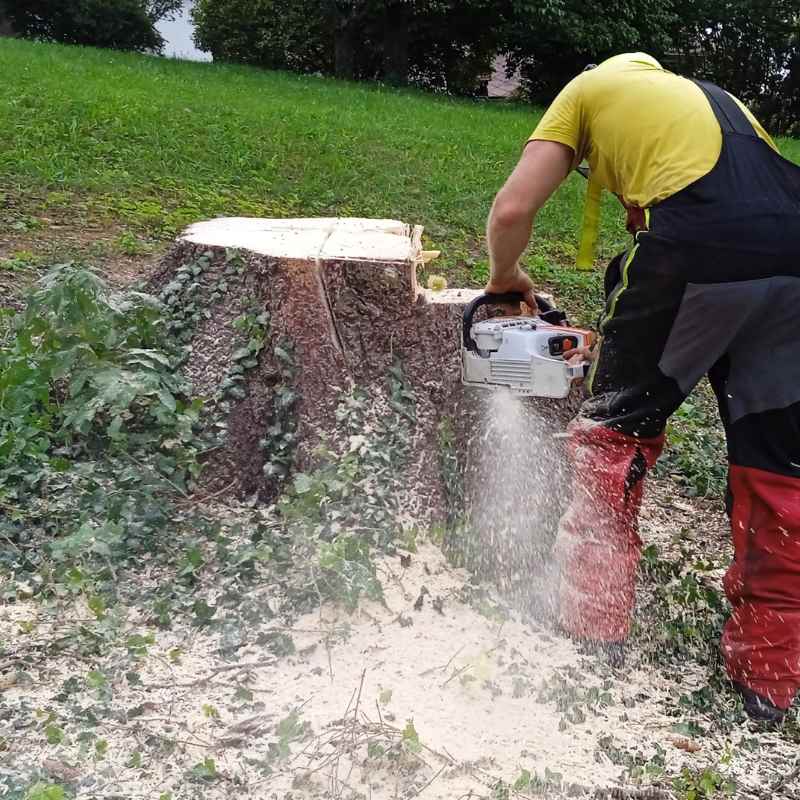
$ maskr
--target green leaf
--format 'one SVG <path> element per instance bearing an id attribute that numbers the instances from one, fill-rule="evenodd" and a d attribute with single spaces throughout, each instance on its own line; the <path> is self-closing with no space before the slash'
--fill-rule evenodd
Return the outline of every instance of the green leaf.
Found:
<path id="1" fill-rule="evenodd" d="M 50 724 L 46 726 L 45 731 L 47 742 L 52 745 L 57 745 L 62 743 L 65 737 L 62 728 L 54 724 Z"/>
<path id="2" fill-rule="evenodd" d="M 65 800 L 66 796 L 63 787 L 55 784 L 49 784 L 37 783 L 29 789 L 25 796 L 25 800 Z"/>
<path id="3" fill-rule="evenodd" d="M 172 393 L 163 388 L 158 390 L 158 397 L 162 405 L 170 411 L 175 412 L 177 405 L 176 399 Z"/>
<path id="4" fill-rule="evenodd" d="M 376 759 L 382 757 L 385 753 L 385 749 L 379 742 L 373 741 L 369 741 L 367 751 L 368 758 Z"/>
<path id="5" fill-rule="evenodd" d="M 98 689 L 104 687 L 108 684 L 108 680 L 105 674 L 96 670 L 92 670 L 87 675 L 86 681 L 88 686 L 93 689 Z"/>
<path id="6" fill-rule="evenodd" d="M 237 702 L 248 703 L 253 701 L 254 697 L 254 693 L 250 690 L 242 686 L 238 686 L 234 694 L 234 698 Z"/>
<path id="7" fill-rule="evenodd" d="M 393 692 L 391 688 L 387 688 L 382 690 L 379 695 L 379 702 L 381 705 L 385 705 L 389 703 L 392 697 Z"/>
<path id="8" fill-rule="evenodd" d="M 97 595 L 92 595 L 87 600 L 87 605 L 97 619 L 102 619 L 106 613 L 106 607 L 105 602 L 101 596 Z"/>
<path id="9" fill-rule="evenodd" d="M 513 790 L 517 792 L 522 792 L 529 788 L 531 784 L 531 772 L 523 767 L 519 776 L 515 781 L 513 785 Z"/>
<path id="10" fill-rule="evenodd" d="M 216 613 L 217 609 L 209 605 L 205 599 L 200 598 L 200 599 L 195 600 L 192 606 L 192 610 L 195 616 L 195 623 L 201 625 L 205 625 L 213 618 Z"/>
<path id="11" fill-rule="evenodd" d="M 304 494 L 310 491 L 313 485 L 311 478 L 306 473 L 296 473 L 293 482 L 294 489 L 297 494 Z"/>
<path id="12" fill-rule="evenodd" d="M 214 759 L 207 757 L 201 762 L 192 767 L 190 771 L 190 776 L 198 780 L 209 781 L 213 780 L 218 776 Z"/>
<path id="13" fill-rule="evenodd" d="M 402 741 L 404 745 L 410 752 L 415 753 L 419 752 L 422 746 L 419 737 L 412 720 L 407 720 L 407 723 L 402 733 Z"/>

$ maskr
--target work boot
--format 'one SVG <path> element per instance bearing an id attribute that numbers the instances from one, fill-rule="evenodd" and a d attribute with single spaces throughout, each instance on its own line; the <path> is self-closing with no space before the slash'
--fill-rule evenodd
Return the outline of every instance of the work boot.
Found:
<path id="1" fill-rule="evenodd" d="M 734 682 L 733 687 L 743 700 L 744 709 L 750 718 L 755 721 L 779 724 L 784 722 L 787 711 L 776 706 L 768 699 L 758 694 L 740 683 Z"/>

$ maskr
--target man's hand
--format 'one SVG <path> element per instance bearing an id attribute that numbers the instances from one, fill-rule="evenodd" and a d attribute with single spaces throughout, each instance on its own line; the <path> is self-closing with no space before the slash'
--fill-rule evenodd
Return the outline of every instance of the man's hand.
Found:
<path id="1" fill-rule="evenodd" d="M 571 351 L 563 357 L 570 366 L 579 366 L 583 364 L 591 364 L 597 356 L 597 351 L 596 344 L 588 347 L 581 347 Z M 582 385 L 585 379 L 581 378 L 575 381 L 576 385 Z"/>
<path id="2" fill-rule="evenodd" d="M 507 279 L 491 279 L 485 288 L 485 293 L 498 294 L 510 292 L 520 292 L 524 297 L 524 302 L 530 308 L 532 315 L 537 315 L 539 311 L 538 306 L 536 302 L 533 281 L 524 273 L 519 269 Z M 516 308 L 514 314 L 519 313 L 519 309 Z"/>

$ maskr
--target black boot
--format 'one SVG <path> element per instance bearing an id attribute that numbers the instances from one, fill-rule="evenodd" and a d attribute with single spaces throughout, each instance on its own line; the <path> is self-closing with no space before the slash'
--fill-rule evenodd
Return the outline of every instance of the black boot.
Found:
<path id="1" fill-rule="evenodd" d="M 768 699 L 741 684 L 734 682 L 733 686 L 735 690 L 742 698 L 745 711 L 752 720 L 778 724 L 782 723 L 786 715 L 786 711 L 777 707 Z"/>

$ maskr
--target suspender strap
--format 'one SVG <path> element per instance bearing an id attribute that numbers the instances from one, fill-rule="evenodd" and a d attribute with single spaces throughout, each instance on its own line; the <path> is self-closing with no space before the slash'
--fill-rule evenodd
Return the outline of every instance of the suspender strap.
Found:
<path id="1" fill-rule="evenodd" d="M 704 92 L 724 134 L 736 133 L 754 138 L 758 138 L 753 126 L 736 101 L 726 92 L 714 84 L 706 81 L 694 80 L 693 82 Z"/>

